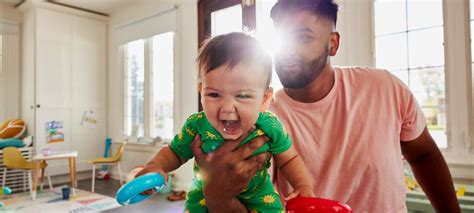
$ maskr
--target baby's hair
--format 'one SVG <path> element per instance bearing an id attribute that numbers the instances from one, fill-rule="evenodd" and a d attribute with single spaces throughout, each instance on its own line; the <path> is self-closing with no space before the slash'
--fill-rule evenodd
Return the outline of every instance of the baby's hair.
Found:
<path id="1" fill-rule="evenodd" d="M 272 62 L 271 58 L 259 45 L 257 40 L 250 36 L 243 33 L 235 32 L 221 35 L 205 40 L 201 48 L 200 48 L 198 56 L 196 60 L 198 66 L 199 78 L 201 78 L 201 74 L 205 74 L 223 65 L 227 64 L 229 70 L 233 68 L 239 63 L 256 64 L 263 65 L 263 70 L 262 71 L 267 73 L 266 88 L 270 84 L 272 72 Z"/>

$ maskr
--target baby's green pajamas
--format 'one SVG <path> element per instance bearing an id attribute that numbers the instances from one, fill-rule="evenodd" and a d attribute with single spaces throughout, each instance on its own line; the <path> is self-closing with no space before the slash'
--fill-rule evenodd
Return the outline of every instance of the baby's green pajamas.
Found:
<path id="1" fill-rule="evenodd" d="M 201 135 L 202 145 L 202 149 L 205 154 L 213 151 L 219 147 L 225 140 L 221 135 L 209 122 L 203 112 L 199 112 L 190 116 L 186 121 L 182 129 L 174 138 L 170 145 L 171 150 L 183 159 L 189 159 L 193 157 L 191 149 L 191 144 L 197 134 Z M 284 212 L 284 208 L 280 200 L 278 195 L 271 182 L 270 176 L 267 170 L 270 165 L 270 159 L 268 159 L 266 165 L 260 170 L 257 173 L 243 191 L 236 197 L 252 212 Z M 256 155 L 265 152 L 269 152 L 273 155 L 281 153 L 287 150 L 291 147 L 291 141 L 286 131 L 276 116 L 270 112 L 261 112 L 257 120 L 256 125 L 257 129 L 242 142 L 241 145 L 246 143 L 257 136 L 266 135 L 271 139 L 267 142 L 252 155 Z M 185 205 L 185 212 L 197 213 L 204 212 L 208 212 L 202 190 L 202 181 L 200 178 L 198 165 L 194 163 L 194 177 L 192 185 L 188 193 Z"/>

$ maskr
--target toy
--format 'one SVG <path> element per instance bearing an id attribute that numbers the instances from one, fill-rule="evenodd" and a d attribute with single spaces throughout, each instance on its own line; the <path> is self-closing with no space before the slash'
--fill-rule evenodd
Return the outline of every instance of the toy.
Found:
<path id="1" fill-rule="evenodd" d="M 136 203 L 146 199 L 154 195 L 155 194 L 149 195 L 143 195 L 139 193 L 152 189 L 155 193 L 161 190 L 165 185 L 165 180 L 163 176 L 157 173 L 148 173 L 137 178 L 131 181 L 124 185 L 117 191 L 116 198 L 117 202 L 122 205 L 127 205 Z"/>
<path id="2" fill-rule="evenodd" d="M 110 179 L 109 170 L 108 172 L 107 165 L 103 164 L 105 165 L 102 165 L 102 169 L 98 172 L 97 177 L 97 179 L 102 179 L 106 180 Z M 104 158 L 107 158 L 108 156 L 109 150 L 112 143 L 112 139 L 107 137 L 105 141 L 105 143 Z"/>
<path id="3" fill-rule="evenodd" d="M 159 193 L 166 194 L 172 192 L 172 185 L 174 174 L 168 174 L 168 178 L 167 183 L 159 192 Z M 141 165 L 139 165 L 130 171 L 126 177 L 126 180 L 124 181 L 129 182 L 136 178 L 135 177 L 141 170 L 145 168 L 145 166 Z M 169 199 L 170 201 L 174 201 L 173 199 Z M 180 199 L 178 200 L 182 200 L 184 199 Z"/>
<path id="4" fill-rule="evenodd" d="M 13 192 L 12 191 L 9 187 L 2 187 L 4 188 L 0 188 L 0 195 L 9 195 Z M 5 206 L 3 202 L 0 202 L 0 208 L 3 208 Z"/>
<path id="5" fill-rule="evenodd" d="M 12 191 L 9 187 L 5 187 L 1 188 L 0 186 L 0 195 L 9 195 L 13 192 Z"/>
<path id="6" fill-rule="evenodd" d="M 10 120 L 6 120 L 3 124 L 0 124 L 0 139 L 17 138 L 19 138 L 25 132 L 26 128 L 26 124 L 23 120 L 19 119 L 14 119 Z"/>
<path id="7" fill-rule="evenodd" d="M 299 196 L 292 199 L 287 202 L 286 207 L 287 213 L 351 213 L 352 209 L 348 205 L 337 202 L 337 201 L 319 198 L 307 197 L 303 197 Z"/>
<path id="8" fill-rule="evenodd" d="M 165 179 L 158 173 L 148 173 L 133 180 L 122 186 L 118 191 L 116 197 L 117 202 L 122 205 L 127 205 L 136 203 L 144 200 L 154 195 L 141 195 L 142 192 L 152 189 L 156 193 L 160 191 L 165 185 Z M 288 213 L 352 213 L 352 209 L 348 205 L 340 203 L 336 201 L 321 198 L 303 197 L 299 196 L 288 201 L 286 207 Z"/>

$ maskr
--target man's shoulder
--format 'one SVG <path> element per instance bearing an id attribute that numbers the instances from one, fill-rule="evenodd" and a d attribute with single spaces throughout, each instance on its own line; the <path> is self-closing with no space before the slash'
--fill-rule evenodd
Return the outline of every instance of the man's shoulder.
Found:
<path id="1" fill-rule="evenodd" d="M 387 70 L 386 69 L 382 69 L 367 67 L 336 67 L 335 70 L 344 84 L 348 83 L 352 85 L 356 85 L 359 87 L 363 85 L 370 87 L 387 87 L 400 86 L 404 84 L 401 81 Z"/>
<path id="2" fill-rule="evenodd" d="M 391 79 L 393 75 L 388 71 L 385 69 L 381 69 L 369 67 L 335 67 L 335 72 L 337 72 L 344 78 L 362 79 L 366 80 L 371 79 L 382 79 L 386 78 Z"/>

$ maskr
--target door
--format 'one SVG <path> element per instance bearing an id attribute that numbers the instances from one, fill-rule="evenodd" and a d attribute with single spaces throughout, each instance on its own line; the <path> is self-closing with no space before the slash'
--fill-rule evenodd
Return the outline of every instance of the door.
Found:
<path id="1" fill-rule="evenodd" d="M 36 152 L 40 152 L 44 148 L 51 148 L 55 150 L 71 150 L 71 99 L 72 95 L 71 90 L 71 81 L 72 41 L 73 37 L 72 32 L 72 16 L 67 14 L 38 8 L 36 19 L 36 70 L 35 105 L 36 109 L 35 113 L 36 121 L 35 134 L 36 138 L 35 143 Z M 47 143 L 46 132 L 46 124 L 53 121 L 62 122 L 63 127 L 61 132 L 64 136 L 64 142 Z"/>

